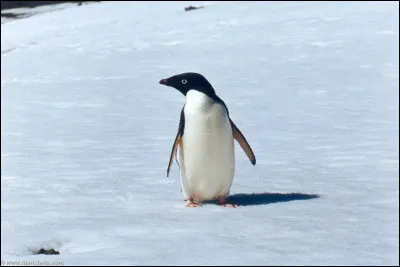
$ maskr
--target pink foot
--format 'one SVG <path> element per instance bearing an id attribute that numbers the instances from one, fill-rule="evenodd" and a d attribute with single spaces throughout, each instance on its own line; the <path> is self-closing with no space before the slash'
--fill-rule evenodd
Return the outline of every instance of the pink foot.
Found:
<path id="1" fill-rule="evenodd" d="M 236 208 L 238 205 L 225 202 L 227 201 L 227 198 L 225 197 L 221 198 L 219 198 L 218 203 L 219 206 L 227 207 Z"/>
<path id="2" fill-rule="evenodd" d="M 197 207 L 201 206 L 201 204 L 194 202 L 195 201 L 191 198 L 190 197 L 187 201 L 186 207 Z"/>
<path id="3" fill-rule="evenodd" d="M 188 202 L 186 205 L 186 207 L 200 207 L 201 205 L 201 204 L 193 202 Z"/>

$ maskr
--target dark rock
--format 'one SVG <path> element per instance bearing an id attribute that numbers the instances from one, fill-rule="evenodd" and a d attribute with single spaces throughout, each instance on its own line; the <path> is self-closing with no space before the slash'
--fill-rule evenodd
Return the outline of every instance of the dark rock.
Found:
<path id="1" fill-rule="evenodd" d="M 25 14 L 23 13 L 19 14 L 11 13 L 1 13 L 1 17 L 9 18 L 13 18 L 17 19 L 25 16 Z"/>
<path id="2" fill-rule="evenodd" d="M 194 6 L 187 6 L 189 7 L 185 7 L 185 11 L 189 11 L 203 8 L 203 6 L 196 7 Z"/>
<path id="3" fill-rule="evenodd" d="M 33 8 L 39 6 L 49 5 L 65 3 L 77 3 L 90 2 L 101 2 L 99 1 L 1 1 L 1 10 L 8 9 L 27 7 L 28 8 Z"/>
<path id="4" fill-rule="evenodd" d="M 47 250 L 43 248 L 41 248 L 41 249 L 33 253 L 36 254 L 52 255 L 56 255 L 60 254 L 59 252 L 53 249 L 47 249 Z"/>

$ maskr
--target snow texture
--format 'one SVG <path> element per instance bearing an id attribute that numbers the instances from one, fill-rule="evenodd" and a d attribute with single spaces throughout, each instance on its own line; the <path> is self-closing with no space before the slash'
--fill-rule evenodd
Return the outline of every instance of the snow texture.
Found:
<path id="1" fill-rule="evenodd" d="M 399 265 L 399 3 L 393 2 L 132 2 L 105 2 L 60 10 L 5 23 L 1 28 L 1 260 L 61 260 L 66 265 L 197 265 Z M 179 114 L 185 99 L 177 90 L 157 84 L 160 79 L 188 71 L 199 72 L 208 78 L 229 108 L 231 117 L 250 143 L 258 160 L 254 167 L 236 142 L 236 170 L 230 201 L 242 205 L 235 209 L 220 207 L 212 203 L 196 208 L 186 208 L 180 187 L 178 164 L 174 163 L 169 178 L 166 177 L 167 164 L 179 121 Z M 60 255 L 31 255 L 30 249 L 55 248 Z M 205 5 L 202 9 L 185 12 L 184 6 Z"/>

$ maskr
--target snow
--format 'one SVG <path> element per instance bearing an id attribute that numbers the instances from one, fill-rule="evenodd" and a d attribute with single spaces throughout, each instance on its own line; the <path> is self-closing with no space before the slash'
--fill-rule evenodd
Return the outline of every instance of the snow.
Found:
<path id="1" fill-rule="evenodd" d="M 62 262 L 66 265 L 197 265 L 399 265 L 399 259 L 399 74 L 399 4 L 394 2 L 131 2 L 105 2 L 60 10 L 1 24 L 1 261 L 41 260 Z M 170 150 L 177 130 L 179 114 L 185 99 L 178 91 L 158 84 L 158 80 L 187 71 L 199 72 L 209 79 L 229 108 L 232 119 L 244 134 L 255 152 L 257 163 L 254 167 L 236 142 L 236 173 L 231 193 L 232 201 L 242 205 L 235 209 L 208 204 L 198 208 L 186 208 L 180 189 L 178 166 L 175 161 L 168 179 L 166 173 Z M 61 254 L 52 256 L 34 255 L 29 251 L 41 247 L 57 249 Z M 202 9 L 185 12 L 184 6 L 205 5 Z"/>

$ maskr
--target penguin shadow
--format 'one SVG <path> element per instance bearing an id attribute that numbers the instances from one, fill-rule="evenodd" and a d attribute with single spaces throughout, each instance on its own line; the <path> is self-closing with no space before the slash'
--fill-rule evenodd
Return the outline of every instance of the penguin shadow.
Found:
<path id="1" fill-rule="evenodd" d="M 300 200 L 308 200 L 315 199 L 321 196 L 317 194 L 293 193 L 276 193 L 264 192 L 266 193 L 238 194 L 233 194 L 228 197 L 228 203 L 240 206 L 247 206 L 264 205 L 276 203 L 293 201 Z"/>

